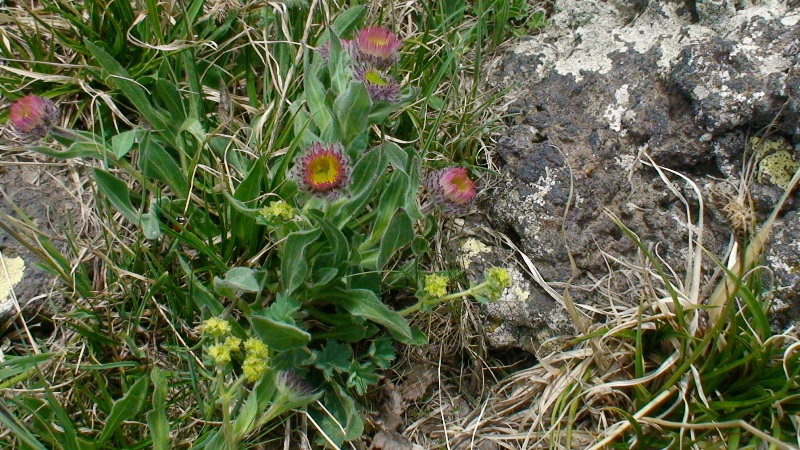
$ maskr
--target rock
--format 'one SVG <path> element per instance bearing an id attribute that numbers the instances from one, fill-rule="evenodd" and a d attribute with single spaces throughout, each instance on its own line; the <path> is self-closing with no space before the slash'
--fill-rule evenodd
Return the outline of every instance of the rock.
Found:
<path id="1" fill-rule="evenodd" d="M 772 271 L 764 275 L 764 282 L 775 286 L 770 299 L 771 319 L 775 329 L 784 329 L 793 323 L 796 327 L 800 313 L 800 261 L 800 229 L 795 224 L 800 218 L 800 212 L 793 210 L 787 214 L 776 223 L 772 238 L 766 257 L 766 264 Z"/>
<path id="2" fill-rule="evenodd" d="M 488 343 L 493 348 L 501 349 L 510 348 L 520 348 L 541 357 L 550 353 L 558 346 L 554 344 L 554 338 L 575 333 L 565 310 L 553 299 L 538 289 L 532 281 L 525 276 L 517 266 L 509 264 L 514 260 L 508 251 L 496 246 L 490 246 L 473 238 L 468 238 L 460 242 L 458 251 L 459 262 L 472 283 L 476 284 L 484 281 L 483 271 L 491 267 L 505 267 L 509 272 L 511 283 L 509 287 L 504 289 L 499 299 L 481 305 L 484 333 Z"/>
<path id="3" fill-rule="evenodd" d="M 78 219 L 77 204 L 67 196 L 64 186 L 69 185 L 69 181 L 56 175 L 52 176 L 45 173 L 54 166 L 32 164 L 28 165 L 20 164 L 0 168 L 0 183 L 5 201 L 0 204 L 0 211 L 21 220 L 20 211 L 40 230 L 48 236 L 56 235 L 66 226 L 69 219 Z M 38 258 L 11 236 L 0 228 L 0 250 L 4 267 L 0 265 L 0 335 L 11 326 L 10 319 L 17 316 L 17 307 L 21 308 L 23 317 L 29 321 L 42 307 L 50 308 L 62 301 L 60 295 L 54 292 L 54 281 L 52 275 L 37 267 Z M 54 240 L 53 244 L 60 250 L 63 246 L 59 240 Z M 10 205 L 15 204 L 19 211 Z"/>
<path id="4" fill-rule="evenodd" d="M 749 138 L 760 132 L 795 145 L 800 141 L 798 122 L 800 115 L 800 13 L 792 1 L 741 2 L 737 1 L 658 2 L 565 0 L 557 2 L 549 25 L 541 35 L 523 38 L 490 66 L 489 86 L 508 89 L 504 101 L 515 116 L 498 142 L 497 153 L 504 177 L 486 208 L 495 228 L 513 236 L 547 281 L 574 285 L 573 297 L 582 302 L 600 306 L 603 297 L 592 293 L 592 286 L 609 272 L 609 260 L 603 253 L 632 260 L 639 249 L 609 218 L 609 212 L 617 217 L 683 279 L 688 243 L 696 238 L 700 200 L 696 188 L 704 201 L 703 244 L 714 255 L 721 255 L 743 217 L 765 218 L 781 193 L 766 176 L 749 184 L 755 199 L 753 211 L 738 211 L 736 205 L 751 208 L 735 191 L 708 199 L 722 184 L 739 187 L 743 169 L 756 150 Z M 798 156 L 790 152 L 772 159 L 771 167 L 786 170 Z M 553 311 L 544 303 L 526 312 L 532 321 Z M 514 345 L 524 348 L 533 335 L 516 334 Z M 784 232 L 797 234 L 795 223 L 784 223 Z M 648 158 L 663 168 L 662 175 L 651 166 Z M 531 298 L 545 295 L 534 285 Z M 571 269 L 570 254 L 577 265 L 577 275 Z M 712 262 L 706 261 L 706 274 L 714 268 Z M 670 179 L 672 191 L 662 178 Z M 668 168 L 686 176 L 684 180 Z"/>

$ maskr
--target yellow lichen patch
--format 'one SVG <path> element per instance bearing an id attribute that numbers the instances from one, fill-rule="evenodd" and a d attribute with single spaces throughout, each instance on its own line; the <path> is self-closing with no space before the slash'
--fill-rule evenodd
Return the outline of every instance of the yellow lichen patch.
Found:
<path id="1" fill-rule="evenodd" d="M 519 301 L 520 300 L 524 301 L 528 299 L 530 295 L 530 292 L 526 290 L 521 289 L 518 285 L 513 288 L 513 292 Z"/>
<path id="2" fill-rule="evenodd" d="M 783 138 L 762 139 L 757 137 L 752 137 L 748 143 L 750 148 L 760 160 L 758 167 L 758 182 L 760 183 L 768 181 L 782 188 L 786 188 L 794 173 L 800 165 L 794 159 L 792 145 Z M 768 178 L 762 181 L 765 174 Z"/>
<path id="3" fill-rule="evenodd" d="M 2 307 L 8 299 L 12 291 L 12 288 L 22 280 L 25 269 L 25 265 L 23 259 L 19 257 L 7 257 L 0 253 L 0 309 L 6 309 Z"/>
<path id="4" fill-rule="evenodd" d="M 765 174 L 769 176 L 769 181 L 782 188 L 786 188 L 798 167 L 798 163 L 792 158 L 792 154 L 788 151 L 784 150 L 780 150 L 766 156 L 762 159 L 759 165 L 758 177 L 758 181 L 762 183 L 762 178 Z"/>
<path id="5" fill-rule="evenodd" d="M 778 151 L 791 151 L 792 147 L 787 141 L 782 138 L 763 140 L 757 137 L 754 137 L 749 140 L 749 146 L 758 156 L 762 157 Z"/>
<path id="6" fill-rule="evenodd" d="M 473 238 L 467 238 L 460 248 L 462 254 L 458 256 L 458 261 L 464 269 L 468 269 L 473 259 L 480 254 L 491 252 L 491 250 L 488 246 Z"/>

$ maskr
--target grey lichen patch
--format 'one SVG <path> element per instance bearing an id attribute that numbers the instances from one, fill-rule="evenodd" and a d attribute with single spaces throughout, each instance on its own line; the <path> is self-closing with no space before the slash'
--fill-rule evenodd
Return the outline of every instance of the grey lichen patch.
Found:
<path id="1" fill-rule="evenodd" d="M 515 216 L 504 218 L 518 225 L 518 231 L 526 241 L 543 243 L 538 248 L 537 253 L 541 254 L 553 251 L 545 243 L 550 241 L 541 238 L 540 234 L 543 228 L 543 223 L 552 223 L 558 219 L 547 211 L 547 196 L 558 182 L 555 173 L 546 166 L 544 176 L 534 183 L 525 183 L 525 193 L 521 193 L 519 187 L 509 181 L 506 185 L 506 194 L 501 196 L 497 199 L 496 210 L 511 213 Z"/>
<path id="2" fill-rule="evenodd" d="M 680 16 L 677 12 L 677 4 L 665 3 L 657 7 L 649 7 L 639 19 L 627 25 L 613 13 L 614 7 L 607 6 L 584 19 L 575 31 L 575 44 L 572 48 L 562 50 L 562 54 L 570 55 L 555 61 L 554 70 L 561 75 L 572 75 L 578 83 L 584 78 L 582 72 L 608 73 L 613 67 L 612 53 L 633 51 L 643 54 L 655 48 L 661 53 L 657 65 L 664 73 L 669 69 L 687 43 L 709 34 L 710 30 L 696 25 L 690 30 L 685 29 L 690 22 L 690 18 Z M 618 26 L 612 32 L 608 32 L 610 25 L 616 22 Z M 590 3 L 584 1 L 562 2 L 563 3 Z M 566 5 L 561 8 L 566 11 L 570 5 Z M 573 21 L 577 21 L 576 17 L 571 17 Z"/>
<path id="3" fill-rule="evenodd" d="M 509 267 L 508 271 L 511 278 L 511 285 L 503 291 L 501 298 L 496 301 L 486 305 L 487 320 L 491 326 L 487 327 L 486 336 L 491 346 L 497 348 L 518 347 L 540 356 L 547 354 L 548 348 L 545 343 L 556 337 L 563 336 L 566 329 L 566 315 L 562 309 L 553 304 L 549 308 L 537 303 L 533 298 L 530 283 L 522 272 L 514 267 Z"/>
<path id="4" fill-rule="evenodd" d="M 622 126 L 622 120 L 626 113 L 634 114 L 633 112 L 627 110 L 630 100 L 630 95 L 628 91 L 629 85 L 624 83 L 614 94 L 616 102 L 607 106 L 604 115 L 609 124 L 610 129 L 619 133 L 624 136 L 627 132 Z"/>

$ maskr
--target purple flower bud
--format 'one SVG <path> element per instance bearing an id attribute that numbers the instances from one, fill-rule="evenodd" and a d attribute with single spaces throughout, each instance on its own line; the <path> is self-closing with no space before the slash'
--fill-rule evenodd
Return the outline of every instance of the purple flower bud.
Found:
<path id="1" fill-rule="evenodd" d="M 10 106 L 9 119 L 19 137 L 28 141 L 34 141 L 42 138 L 49 133 L 57 117 L 57 109 L 52 101 L 33 95 L 28 95 L 17 100 Z"/>
<path id="2" fill-rule="evenodd" d="M 396 102 L 399 95 L 400 86 L 394 79 L 378 69 L 373 67 L 357 67 L 354 72 L 354 76 L 356 80 L 361 81 L 364 85 L 370 98 L 373 102 L 377 101 Z"/>

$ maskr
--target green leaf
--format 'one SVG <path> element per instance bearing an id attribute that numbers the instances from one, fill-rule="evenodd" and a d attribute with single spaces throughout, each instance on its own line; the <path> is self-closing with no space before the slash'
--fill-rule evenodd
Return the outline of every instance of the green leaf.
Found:
<path id="1" fill-rule="evenodd" d="M 371 362 L 360 363 L 357 361 L 352 361 L 349 370 L 350 374 L 347 381 L 347 386 L 354 389 L 360 395 L 364 395 L 370 386 L 377 384 L 379 377 L 375 372 L 375 368 Z"/>
<path id="2" fill-rule="evenodd" d="M 318 221 L 328 242 L 331 245 L 333 254 L 332 261 L 332 266 L 337 266 L 342 262 L 348 260 L 350 251 L 347 241 L 343 233 L 329 222 L 323 219 L 323 220 Z"/>
<path id="3" fill-rule="evenodd" d="M 155 83 L 156 91 L 158 95 L 156 99 L 157 101 L 165 106 L 169 113 L 170 117 L 173 121 L 179 123 L 186 118 L 186 111 L 183 104 L 183 100 L 180 94 L 174 84 L 162 78 L 158 78 Z"/>
<path id="4" fill-rule="evenodd" d="M 330 88 L 334 97 L 338 97 L 345 92 L 352 78 L 352 72 L 350 67 L 348 54 L 343 49 L 341 43 L 337 34 L 329 29 L 330 40 L 329 38 L 329 47 L 327 68 L 330 78 Z"/>
<path id="5" fill-rule="evenodd" d="M 124 421 L 133 419 L 138 416 L 139 412 L 145 403 L 149 387 L 149 377 L 139 376 L 137 380 L 122 398 L 114 402 L 102 432 L 98 439 L 96 440 L 96 444 L 100 445 L 106 442 L 113 434 L 121 432 L 120 428 Z"/>
<path id="6" fill-rule="evenodd" d="M 183 172 L 178 164 L 172 156 L 158 143 L 149 137 L 145 137 L 140 144 L 140 156 L 138 164 L 145 175 L 163 182 L 171 189 L 176 196 L 181 197 L 185 197 L 188 192 L 188 182 Z"/>
<path id="7" fill-rule="evenodd" d="M 23 356 L 5 356 L 6 360 L 0 363 L 0 382 L 2 382 L 0 388 L 10 387 L 5 385 L 5 382 L 10 378 L 33 369 L 41 363 L 50 359 L 53 355 L 53 353 L 43 353 L 41 354 L 34 354 Z"/>
<path id="8" fill-rule="evenodd" d="M 256 293 L 262 290 L 255 276 L 255 269 L 244 267 L 234 267 L 227 272 L 224 278 L 214 277 L 214 281 L 213 285 L 214 291 L 231 299 L 236 298 L 236 292 L 247 292 Z"/>
<path id="9" fill-rule="evenodd" d="M 219 316 L 224 312 L 225 308 L 216 296 L 211 293 L 194 274 L 192 270 L 183 258 L 179 256 L 178 260 L 187 278 L 188 286 L 188 297 L 193 300 L 196 306 L 201 310 L 205 310 L 212 316 Z"/>
<path id="10" fill-rule="evenodd" d="M 307 68 L 303 79 L 304 87 L 304 93 L 308 109 L 312 119 L 319 129 L 324 132 L 330 125 L 332 121 L 329 110 L 325 102 L 326 94 L 325 87 L 316 75 L 320 71 L 319 63 L 315 62 Z"/>
<path id="11" fill-rule="evenodd" d="M 340 131 L 341 143 L 348 151 L 349 156 L 354 158 L 357 154 L 350 154 L 355 150 L 351 144 L 359 138 L 365 136 L 369 125 L 367 119 L 371 106 L 371 102 L 363 83 L 356 81 L 351 81 L 348 87 L 334 102 L 334 114 Z"/>
<path id="12" fill-rule="evenodd" d="M 91 157 L 101 159 L 103 155 L 103 149 L 104 147 L 99 144 L 80 142 L 75 142 L 68 147 L 67 150 L 57 150 L 47 147 L 29 147 L 29 149 L 38 153 L 55 158 L 62 159 L 80 158 Z"/>
<path id="13" fill-rule="evenodd" d="M 236 188 L 234 195 L 235 199 L 246 204 L 258 198 L 262 193 L 262 181 L 266 171 L 266 165 L 259 160 L 255 160 L 252 168 L 244 179 Z"/>
<path id="14" fill-rule="evenodd" d="M 353 181 L 350 189 L 351 195 L 346 202 L 332 206 L 329 216 L 334 225 L 340 229 L 353 220 L 353 216 L 358 215 L 372 197 L 373 192 L 379 186 L 379 177 L 386 171 L 386 160 L 384 154 L 376 149 L 372 149 L 363 155 L 358 161 L 353 169 L 351 177 Z"/>
<path id="15" fill-rule="evenodd" d="M 409 166 L 409 154 L 396 144 L 391 142 L 385 142 L 376 147 L 377 150 L 386 154 L 389 163 L 397 170 L 407 173 Z"/>
<path id="16" fill-rule="evenodd" d="M 265 310 L 264 315 L 278 321 L 293 324 L 295 323 L 294 319 L 295 315 L 301 308 L 301 303 L 295 299 L 286 295 L 286 294 L 282 292 L 277 295 L 277 299 L 271 304 L 269 308 Z"/>
<path id="17" fill-rule="evenodd" d="M 320 295 L 333 300 L 335 304 L 339 305 L 355 316 L 363 317 L 381 325 L 394 332 L 405 341 L 409 342 L 413 340 L 412 332 L 408 324 L 405 320 L 398 312 L 391 310 L 382 303 L 380 301 L 374 292 L 364 289 L 350 289 L 346 290 L 339 288 L 335 288 L 326 293 L 321 293 Z"/>
<path id="18" fill-rule="evenodd" d="M 339 385 L 334 383 L 333 386 L 333 392 L 326 393 L 324 403 L 334 417 L 332 418 L 327 415 L 318 419 L 327 435 L 336 443 L 340 444 L 344 441 L 350 441 L 362 437 L 364 430 L 364 424 L 360 414 L 360 409 L 351 396 Z"/>
<path id="19" fill-rule="evenodd" d="M 392 361 L 397 357 L 391 340 L 385 337 L 371 341 L 368 353 L 377 367 L 384 369 L 389 367 Z"/>
<path id="20" fill-rule="evenodd" d="M 339 273 L 339 269 L 334 267 L 330 267 L 323 263 L 320 268 L 315 268 L 313 272 L 313 280 L 315 287 L 319 288 L 329 283 L 338 277 Z M 331 252 L 321 255 L 315 259 L 315 262 L 320 261 L 322 256 L 331 257 Z"/>
<path id="21" fill-rule="evenodd" d="M 150 374 L 150 378 L 154 387 L 152 399 L 153 408 L 147 413 L 146 417 L 152 438 L 152 445 L 153 450 L 168 450 L 170 447 L 170 427 L 166 412 L 167 405 L 166 400 L 168 391 L 167 388 L 168 381 L 165 376 L 163 371 L 157 367 L 154 367 Z"/>
<path id="22" fill-rule="evenodd" d="M 308 269 L 305 252 L 307 247 L 312 243 L 317 240 L 322 233 L 320 229 L 314 229 L 312 230 L 304 230 L 291 233 L 286 239 L 283 249 L 283 253 L 281 257 L 281 281 L 283 290 L 288 296 L 305 281 Z"/>
<path id="23" fill-rule="evenodd" d="M 391 220 L 381 239 L 379 253 L 375 269 L 382 269 L 386 263 L 395 252 L 409 244 L 414 237 L 413 225 L 410 219 L 404 210 L 398 210 Z"/>
<path id="24" fill-rule="evenodd" d="M 382 239 L 387 231 L 389 225 L 396 215 L 399 207 L 403 206 L 406 193 L 411 189 L 409 177 L 401 171 L 395 171 L 391 175 L 388 185 L 384 190 L 379 201 L 377 212 L 377 217 L 375 218 L 373 228 L 368 239 L 359 247 L 362 252 L 368 251 Z"/>
<path id="25" fill-rule="evenodd" d="M 140 213 L 133 205 L 130 198 L 130 193 L 126 184 L 111 174 L 99 168 L 95 168 L 93 172 L 98 188 L 99 192 L 106 196 L 112 204 L 126 219 L 135 224 L 139 224 Z"/>
<path id="26" fill-rule="evenodd" d="M 175 136 L 176 144 L 178 147 L 183 149 L 189 155 L 194 155 L 195 151 L 207 143 L 208 136 L 202 124 L 196 118 L 188 118 L 182 123 Z M 184 145 L 183 133 L 188 133 L 195 140 L 195 144 L 191 149 Z"/>
<path id="27" fill-rule="evenodd" d="M 350 346 L 339 343 L 333 340 L 329 339 L 321 351 L 317 352 L 317 359 L 315 363 L 315 367 L 319 368 L 328 379 L 332 379 L 335 373 L 348 372 L 353 354 Z"/>
<path id="28" fill-rule="evenodd" d="M 379 330 L 377 326 L 367 321 L 363 318 L 354 316 L 346 312 L 340 314 L 332 313 L 325 313 L 312 307 L 307 304 L 305 311 L 314 319 L 326 324 L 325 330 L 318 330 L 314 332 L 314 340 L 329 339 L 333 339 L 342 342 L 357 342 L 365 338 L 376 334 Z"/>
<path id="29" fill-rule="evenodd" d="M 234 197 L 237 203 L 245 207 L 252 204 L 262 193 L 262 183 L 266 170 L 266 165 L 259 160 L 255 160 L 251 170 L 235 190 Z M 261 217 L 257 210 L 234 215 L 231 222 L 231 230 L 237 241 L 245 245 L 257 248 L 259 242 L 260 236 L 263 232 L 261 228 L 256 226 L 256 218 Z"/>
<path id="30" fill-rule="evenodd" d="M 143 233 L 146 239 L 154 240 L 161 236 L 160 224 L 157 215 L 154 211 L 148 211 L 150 212 L 141 215 L 140 220 L 140 225 Z"/>
<path id="31" fill-rule="evenodd" d="M 366 13 L 366 8 L 360 4 L 349 8 L 340 13 L 334 20 L 331 26 L 334 33 L 339 36 L 347 36 L 358 27 Z"/>
<path id="32" fill-rule="evenodd" d="M 111 138 L 111 149 L 113 154 L 119 159 L 123 158 L 130 151 L 137 139 L 146 133 L 146 131 L 141 129 L 134 129 L 117 134 Z"/>
<path id="33" fill-rule="evenodd" d="M 43 450 L 47 449 L 37 438 L 35 435 L 21 424 L 17 422 L 13 416 L 5 413 L 5 407 L 0 413 L 0 424 L 4 425 L 6 429 L 10 431 L 20 443 L 24 445 L 20 448 L 26 449 Z"/>
<path id="34" fill-rule="evenodd" d="M 250 320 L 253 329 L 264 342 L 271 348 L 277 351 L 286 351 L 295 348 L 306 346 L 311 340 L 311 335 L 307 332 L 294 325 L 277 321 L 262 315 L 253 315 Z"/>
<path id="35" fill-rule="evenodd" d="M 415 236 L 412 241 L 411 246 L 412 251 L 416 257 L 420 257 L 426 254 L 430 247 L 429 241 L 421 236 Z"/>
<path id="36" fill-rule="evenodd" d="M 302 142 L 306 145 L 320 141 L 318 134 L 319 131 L 316 127 L 308 112 L 301 107 L 301 102 L 298 101 L 291 104 L 290 109 L 292 119 L 291 122 L 293 126 L 294 132 L 300 142 Z"/>
<path id="37" fill-rule="evenodd" d="M 142 86 L 135 82 L 130 75 L 119 62 L 101 48 L 89 40 L 84 38 L 84 44 L 91 54 L 106 74 L 108 84 L 120 90 L 128 99 L 145 119 L 156 129 L 165 129 L 167 126 L 163 116 L 154 109 L 148 98 L 149 95 Z"/>

